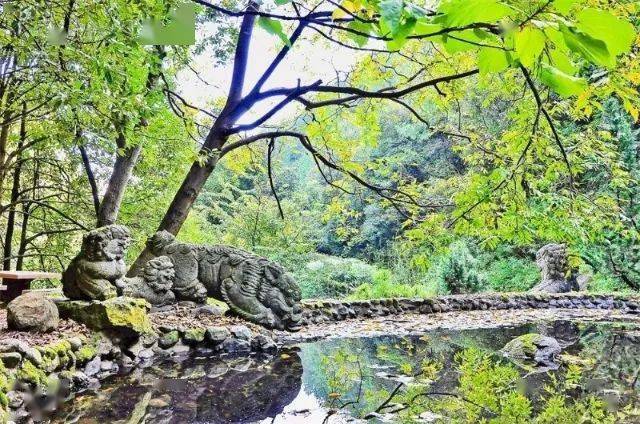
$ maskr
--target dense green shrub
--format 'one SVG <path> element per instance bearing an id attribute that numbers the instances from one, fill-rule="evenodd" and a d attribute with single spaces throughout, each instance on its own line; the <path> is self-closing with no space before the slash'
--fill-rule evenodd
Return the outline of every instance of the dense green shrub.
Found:
<path id="1" fill-rule="evenodd" d="M 477 292 L 482 290 L 487 282 L 485 276 L 479 269 L 479 263 L 465 242 L 457 242 L 451 245 L 449 255 L 444 257 L 439 267 L 440 271 L 440 278 L 446 291 L 452 294 L 471 293 Z"/>
<path id="2" fill-rule="evenodd" d="M 530 289 L 540 280 L 540 272 L 534 261 L 511 257 L 509 258 L 501 258 L 490 263 L 486 272 L 486 276 L 488 287 L 495 291 L 525 291 Z"/>
<path id="3" fill-rule="evenodd" d="M 375 299 L 399 297 L 419 298 L 430 297 L 438 294 L 436 288 L 432 286 L 430 287 L 426 285 L 401 283 L 396 280 L 390 270 L 382 269 L 374 272 L 372 283 L 366 283 L 359 286 L 347 297 L 350 299 Z"/>

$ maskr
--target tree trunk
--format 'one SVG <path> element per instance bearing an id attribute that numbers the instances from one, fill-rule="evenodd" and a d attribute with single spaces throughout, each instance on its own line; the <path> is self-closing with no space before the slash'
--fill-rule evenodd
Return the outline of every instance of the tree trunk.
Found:
<path id="1" fill-rule="evenodd" d="M 80 143 L 81 133 L 79 130 L 76 136 L 76 140 L 78 143 L 78 147 L 81 154 L 82 161 L 85 169 L 91 190 L 92 198 L 96 215 L 96 219 L 98 219 L 100 206 L 100 202 L 98 189 L 97 184 L 95 180 L 95 176 L 91 166 L 90 160 L 85 147 Z"/>
<path id="2" fill-rule="evenodd" d="M 7 226 L 5 236 L 3 254 L 3 270 L 10 270 L 11 268 L 12 247 L 13 243 L 13 237 L 15 226 L 16 204 L 18 200 L 20 188 L 20 180 L 22 165 L 22 154 L 21 152 L 26 139 L 26 103 L 23 103 L 23 111 L 20 128 L 20 136 L 17 148 L 18 154 L 16 158 L 16 162 L 10 199 L 10 203 L 7 221 Z"/>
<path id="3" fill-rule="evenodd" d="M 123 155 L 118 155 L 116 159 L 106 192 L 99 207 L 97 225 L 99 227 L 114 224 L 117 219 L 126 188 L 138 159 L 141 152 L 142 146 L 139 144 L 128 148 L 127 147 Z"/>
<path id="4" fill-rule="evenodd" d="M 225 105 L 209 132 L 201 150 L 201 154 L 208 154 L 209 158 L 203 167 L 198 160 L 194 162 L 169 207 L 159 226 L 158 231 L 165 230 L 175 235 L 179 232 L 201 190 L 217 164 L 218 157 L 210 154 L 221 149 L 228 139 L 228 132 L 239 118 L 234 111 L 242 99 L 251 39 L 256 18 L 255 14 L 248 14 L 243 17 L 236 46 L 231 84 Z M 140 254 L 128 272 L 128 276 L 136 276 L 142 268 L 153 256 L 147 245 Z M 255 2 L 251 1 L 247 9 L 257 10 L 258 6 Z"/>
<path id="5" fill-rule="evenodd" d="M 193 163 L 188 173 L 181 186 L 177 192 L 157 230 L 165 230 L 173 234 L 177 234 L 185 221 L 189 212 L 202 188 L 213 171 L 217 163 L 217 159 L 213 158 L 207 162 L 203 167 L 197 162 Z M 129 276 L 136 276 L 142 269 L 142 268 L 153 256 L 148 247 L 145 247 L 131 267 L 128 273 Z"/>
<path id="6" fill-rule="evenodd" d="M 22 270 L 24 261 L 24 256 L 26 253 L 28 242 L 27 236 L 28 226 L 31 210 L 32 202 L 24 202 L 22 208 L 22 212 L 21 233 L 20 242 L 17 254 L 16 270 Z M 39 168 L 40 166 L 38 160 L 34 165 L 32 188 L 31 193 L 35 198 L 35 191 L 39 184 Z"/>

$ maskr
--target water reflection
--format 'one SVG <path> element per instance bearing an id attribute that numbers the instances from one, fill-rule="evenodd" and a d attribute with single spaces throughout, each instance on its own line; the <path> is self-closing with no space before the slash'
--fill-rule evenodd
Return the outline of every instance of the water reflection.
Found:
<path id="1" fill-rule="evenodd" d="M 78 397 L 73 404 L 63 407 L 54 422 L 110 423 L 125 422 L 139 422 L 143 416 L 147 422 L 168 423 L 205 422 L 210 423 L 235 423 L 256 422 L 279 415 L 297 397 L 301 390 L 303 369 L 300 358 L 294 351 L 290 354 L 274 358 L 263 358 L 259 357 L 218 360 L 203 358 L 193 358 L 178 362 L 167 360 L 123 378 L 114 378 L 96 393 Z"/>
<path id="2" fill-rule="evenodd" d="M 149 368 L 137 370 L 127 376 L 114 378 L 94 393 L 84 394 L 62 408 L 52 422 L 108 423 L 129 422 L 165 423 L 320 423 L 331 413 L 328 423 L 339 423 L 367 417 L 373 423 L 392 406 L 412 420 L 422 414 L 474 414 L 501 414 L 503 402 L 513 402 L 523 417 L 535 417 L 548 412 L 551 387 L 560 412 L 572 413 L 574 406 L 591 396 L 606 401 L 606 406 L 593 409 L 616 411 L 623 405 L 636 404 L 638 399 L 640 359 L 640 333 L 633 327 L 608 324 L 579 324 L 565 321 L 508 328 L 455 331 L 435 331 L 420 337 L 407 338 L 385 337 L 333 340 L 304 344 L 275 358 L 259 357 L 228 359 L 194 358 L 158 362 Z M 563 347 L 563 365 L 556 373 L 528 374 L 512 367 L 497 353 L 510 339 L 529 332 L 537 332 L 557 338 Z M 407 400 L 420 395 L 420 401 L 410 405 Z M 501 393 L 509 393 L 510 400 L 499 399 Z M 381 408 L 397 387 L 402 388 Z M 424 392 L 447 395 L 424 396 Z M 469 399 L 484 406 L 479 407 L 469 403 Z M 460 402 L 460 393 L 468 398 Z"/>

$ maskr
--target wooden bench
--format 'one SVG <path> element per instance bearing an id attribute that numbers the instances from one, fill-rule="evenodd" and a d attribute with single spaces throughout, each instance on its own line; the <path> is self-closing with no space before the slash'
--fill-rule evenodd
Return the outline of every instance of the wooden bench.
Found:
<path id="1" fill-rule="evenodd" d="M 2 280 L 2 285 L 0 285 L 0 300 L 8 303 L 9 302 L 21 294 L 24 290 L 29 290 L 31 281 L 39 279 L 50 279 L 59 280 L 63 277 L 58 273 L 23 271 L 0 271 L 0 277 Z"/>

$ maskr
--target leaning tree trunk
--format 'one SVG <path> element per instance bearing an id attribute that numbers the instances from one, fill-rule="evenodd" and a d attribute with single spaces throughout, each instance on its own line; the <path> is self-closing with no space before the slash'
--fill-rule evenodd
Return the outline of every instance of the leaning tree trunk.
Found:
<path id="1" fill-rule="evenodd" d="M 217 164 L 217 159 L 213 156 L 203 167 L 198 162 L 194 162 L 183 182 L 173 199 L 165 215 L 157 230 L 165 230 L 173 234 L 177 234 L 185 221 L 191 208 L 196 200 L 198 195 Z M 137 275 L 148 261 L 153 258 L 153 255 L 148 247 L 145 247 L 130 268 L 128 275 L 133 276 Z"/>
<path id="2" fill-rule="evenodd" d="M 246 73 L 250 44 L 256 18 L 255 14 L 246 14 L 243 18 L 236 46 L 231 84 L 225 105 L 212 127 L 201 149 L 201 153 L 210 156 L 205 165 L 201 165 L 199 161 L 194 161 L 188 173 L 173 199 L 159 226 L 158 231 L 165 230 L 175 235 L 179 232 L 200 192 L 217 164 L 218 157 L 211 153 L 219 151 L 227 141 L 229 129 L 232 128 L 238 118 L 235 110 L 241 101 Z M 152 256 L 148 245 L 140 254 L 128 272 L 129 276 L 137 275 Z M 257 10 L 257 4 L 250 1 L 249 8 Z"/>

